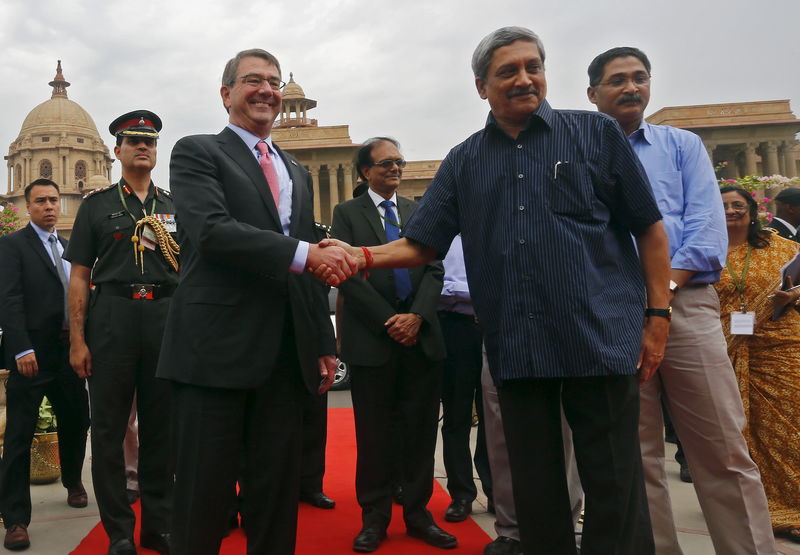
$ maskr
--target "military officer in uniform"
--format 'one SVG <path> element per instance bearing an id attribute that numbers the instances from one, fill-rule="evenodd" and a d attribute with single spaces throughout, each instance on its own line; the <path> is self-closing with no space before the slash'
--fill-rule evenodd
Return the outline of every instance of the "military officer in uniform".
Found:
<path id="1" fill-rule="evenodd" d="M 123 441 L 135 392 L 139 422 L 139 474 L 141 505 L 141 546 L 168 554 L 173 474 L 169 445 L 170 386 L 155 377 L 164 324 L 173 291 L 177 284 L 177 246 L 172 237 L 176 230 L 171 193 L 153 185 L 150 175 L 156 163 L 156 144 L 162 124 L 157 114 L 141 109 L 125 114 L 113 121 L 108 129 L 116 138 L 115 155 L 122 165 L 122 177 L 118 183 L 87 194 L 75 219 L 71 240 L 64 256 L 72 264 L 69 298 L 71 334 L 70 362 L 77 375 L 88 378 L 91 407 L 92 474 L 101 520 L 110 540 L 109 555 L 135 555 L 134 533 L 135 515 L 127 501 Z"/>

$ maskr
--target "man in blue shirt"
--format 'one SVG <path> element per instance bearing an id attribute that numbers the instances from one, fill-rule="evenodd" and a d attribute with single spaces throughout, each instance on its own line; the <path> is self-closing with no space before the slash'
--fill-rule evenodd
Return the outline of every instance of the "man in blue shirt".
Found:
<path id="1" fill-rule="evenodd" d="M 646 486 L 657 553 L 681 553 L 672 515 L 664 465 L 664 442 L 661 397 L 664 396 L 676 430 L 681 441 L 715 549 L 719 553 L 775 553 L 767 505 L 758 469 L 749 454 L 741 431 L 745 424 L 742 402 L 721 329 L 718 297 L 712 285 L 719 279 L 727 251 L 727 235 L 724 213 L 712 165 L 698 135 L 668 126 L 651 125 L 642 118 L 650 96 L 650 63 L 645 54 L 636 48 L 618 47 L 597 56 L 589 67 L 589 99 L 603 112 L 618 120 L 645 169 L 658 202 L 669 241 L 671 260 L 672 325 L 664 359 L 657 373 L 641 389 L 640 438 Z"/>
<path id="2" fill-rule="evenodd" d="M 586 112 L 553 110 L 547 102 L 543 46 L 537 35 L 524 27 L 503 27 L 479 42 L 472 64 L 478 94 L 492 107 L 486 126 L 450 151 L 405 230 L 403 239 L 367 249 L 351 249 L 361 268 L 415 266 L 446 253 L 454 236 L 461 232 L 468 280 L 476 313 L 482 324 L 490 368 L 500 396 L 523 553 L 576 554 L 564 466 L 560 411 L 562 404 L 573 434 L 576 456 L 588 502 L 582 542 L 584 551 L 640 555 L 653 553 L 653 541 L 645 502 L 638 440 L 639 380 L 646 380 L 660 363 L 668 331 L 668 244 L 647 179 L 618 125 L 610 117 Z M 338 281 L 322 267 L 314 267 L 318 278 Z M 632 234 L 642 255 L 638 259 Z"/>

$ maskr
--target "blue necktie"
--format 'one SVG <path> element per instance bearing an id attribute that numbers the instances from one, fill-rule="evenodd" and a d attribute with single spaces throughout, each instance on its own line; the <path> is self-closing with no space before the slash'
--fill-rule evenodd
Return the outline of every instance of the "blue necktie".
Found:
<path id="1" fill-rule="evenodd" d="M 387 242 L 391 242 L 400 238 L 400 228 L 397 217 L 394 210 L 394 203 L 390 200 L 385 200 L 379 204 L 385 209 L 384 224 Z M 394 269 L 395 287 L 397 297 L 401 300 L 406 300 L 412 289 L 409 273 L 407 269 Z"/>

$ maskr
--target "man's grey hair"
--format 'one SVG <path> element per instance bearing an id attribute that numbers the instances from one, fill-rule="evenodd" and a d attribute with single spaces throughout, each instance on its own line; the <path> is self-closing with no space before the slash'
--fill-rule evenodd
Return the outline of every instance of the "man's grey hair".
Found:
<path id="1" fill-rule="evenodd" d="M 506 46 L 518 40 L 535 43 L 543 64 L 545 60 L 545 53 L 543 45 L 539 37 L 533 32 L 527 28 L 512 26 L 499 28 L 483 38 L 474 51 L 471 64 L 474 76 L 484 81 L 487 79 L 488 70 L 494 51 L 499 48 Z"/>
<path id="2" fill-rule="evenodd" d="M 239 63 L 243 58 L 250 57 L 255 57 L 262 58 L 276 67 L 280 75 L 281 73 L 280 64 L 276 57 L 265 50 L 256 48 L 241 51 L 228 61 L 222 75 L 222 86 L 233 86 L 237 77 Z"/>

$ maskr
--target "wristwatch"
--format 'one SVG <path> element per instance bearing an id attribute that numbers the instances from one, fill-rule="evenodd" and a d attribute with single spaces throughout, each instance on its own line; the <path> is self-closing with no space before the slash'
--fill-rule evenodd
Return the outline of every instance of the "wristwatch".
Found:
<path id="1" fill-rule="evenodd" d="M 645 317 L 661 317 L 671 320 L 672 312 L 672 307 L 665 308 L 645 308 Z"/>

